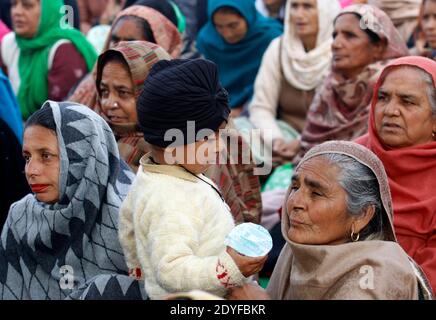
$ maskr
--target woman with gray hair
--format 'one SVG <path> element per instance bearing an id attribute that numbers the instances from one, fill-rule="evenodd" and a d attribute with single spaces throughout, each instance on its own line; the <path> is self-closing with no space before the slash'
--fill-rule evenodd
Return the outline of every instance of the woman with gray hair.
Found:
<path id="1" fill-rule="evenodd" d="M 248 285 L 233 290 L 229 298 L 256 299 L 269 297 L 276 299 L 404 299 L 432 298 L 432 293 L 422 272 L 397 243 L 392 224 L 392 205 L 387 176 L 379 159 L 371 152 L 355 143 L 342 141 L 325 142 L 313 148 L 307 153 L 297 167 L 292 178 L 292 183 L 288 191 L 282 213 L 282 233 L 286 241 L 265 294 L 258 286 Z"/>
<path id="2" fill-rule="evenodd" d="M 385 167 L 388 178 L 394 206 L 395 221 L 394 226 L 399 243 L 404 249 L 423 269 L 429 279 L 434 291 L 436 290 L 436 174 L 436 62 L 430 59 L 422 57 L 404 57 L 394 61 L 384 69 L 375 87 L 371 107 L 368 134 L 358 139 L 357 142 L 367 147 L 379 157 Z"/>

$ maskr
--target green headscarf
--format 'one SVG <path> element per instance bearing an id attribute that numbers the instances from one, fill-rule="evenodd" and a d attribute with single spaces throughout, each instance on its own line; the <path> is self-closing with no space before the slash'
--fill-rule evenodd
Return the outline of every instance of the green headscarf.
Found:
<path id="1" fill-rule="evenodd" d="M 26 119 L 34 112 L 39 109 L 48 97 L 48 67 L 49 53 L 52 46 L 58 41 L 62 39 L 70 40 L 81 54 L 86 62 L 88 71 L 92 69 L 97 58 L 97 54 L 92 46 L 80 32 L 70 27 L 62 29 L 61 24 L 64 20 L 62 7 L 64 6 L 63 0 L 40 0 L 41 10 L 41 14 L 38 31 L 33 38 L 27 39 L 16 35 L 17 44 L 21 51 L 18 64 L 21 83 L 18 93 L 18 99 L 23 118 Z"/>

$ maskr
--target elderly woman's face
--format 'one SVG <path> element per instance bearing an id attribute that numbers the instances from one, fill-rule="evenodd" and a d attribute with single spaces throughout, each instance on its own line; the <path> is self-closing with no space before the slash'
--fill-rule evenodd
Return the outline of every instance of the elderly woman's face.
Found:
<path id="1" fill-rule="evenodd" d="M 343 14 L 337 18 L 334 26 L 332 50 L 333 54 L 332 61 L 332 66 L 334 70 L 347 78 L 351 78 L 356 76 L 361 73 L 366 66 L 380 59 L 385 47 L 380 44 L 376 45 L 371 42 L 369 37 L 360 27 L 360 22 L 357 16 L 353 14 Z"/>
<path id="2" fill-rule="evenodd" d="M 40 21 L 41 9 L 40 0 L 11 0 L 11 16 L 14 32 L 18 35 L 25 38 L 31 38 L 35 36 L 38 30 Z"/>
<path id="3" fill-rule="evenodd" d="M 348 241 L 353 219 L 348 213 L 346 203 L 346 193 L 339 183 L 337 178 L 341 171 L 336 166 L 332 166 L 329 162 L 321 157 L 314 157 L 304 162 L 295 173 L 292 179 L 291 192 L 286 203 L 289 222 L 290 227 L 288 231 L 288 237 L 291 241 L 302 244 L 321 245 L 330 245 L 344 243 Z"/>
<path id="4" fill-rule="evenodd" d="M 424 5 L 423 10 L 423 17 L 422 26 L 425 36 L 427 42 L 430 46 L 432 49 L 436 49 L 436 0 L 427 0 Z"/>
<path id="5" fill-rule="evenodd" d="M 110 122 L 119 124 L 126 123 L 136 123 L 137 121 L 135 87 L 131 75 L 127 67 L 120 62 L 116 61 L 109 61 L 103 68 L 101 81 L 99 90 L 100 94 L 100 101 L 103 112 Z"/>
<path id="6" fill-rule="evenodd" d="M 26 162 L 25 169 L 25 173 L 27 181 L 32 190 L 38 200 L 45 203 L 55 203 L 59 201 L 59 182 L 60 160 L 58 142 L 56 134 L 51 130 L 38 125 L 27 127 L 24 133 L 23 144 L 23 156 Z"/>
<path id="7" fill-rule="evenodd" d="M 396 68 L 389 72 L 380 88 L 378 92 L 378 99 L 375 109 L 375 126 L 379 137 L 384 145 L 393 148 L 398 148 L 414 146 L 432 141 L 432 133 L 436 131 L 436 120 L 432 113 L 431 106 L 428 95 L 428 85 L 423 79 L 417 68 Z"/>

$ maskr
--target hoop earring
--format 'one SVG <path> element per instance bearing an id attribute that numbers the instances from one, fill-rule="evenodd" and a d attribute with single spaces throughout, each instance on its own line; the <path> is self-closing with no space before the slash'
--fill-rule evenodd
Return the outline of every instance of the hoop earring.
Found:
<path id="1" fill-rule="evenodd" d="M 350 237 L 353 242 L 357 242 L 358 241 L 360 237 L 360 233 L 357 233 L 357 236 L 354 232 L 354 225 L 352 225 L 352 228 Z"/>

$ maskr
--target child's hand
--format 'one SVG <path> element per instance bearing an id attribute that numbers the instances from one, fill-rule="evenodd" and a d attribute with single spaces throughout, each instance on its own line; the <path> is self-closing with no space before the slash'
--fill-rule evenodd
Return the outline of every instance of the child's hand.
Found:
<path id="1" fill-rule="evenodd" d="M 267 259 L 268 256 L 266 255 L 262 257 L 255 257 L 257 258 L 249 257 L 240 254 L 236 251 L 230 247 L 227 247 L 227 252 L 232 258 L 238 267 L 242 274 L 246 277 L 248 277 L 259 272 L 262 268 Z"/>

